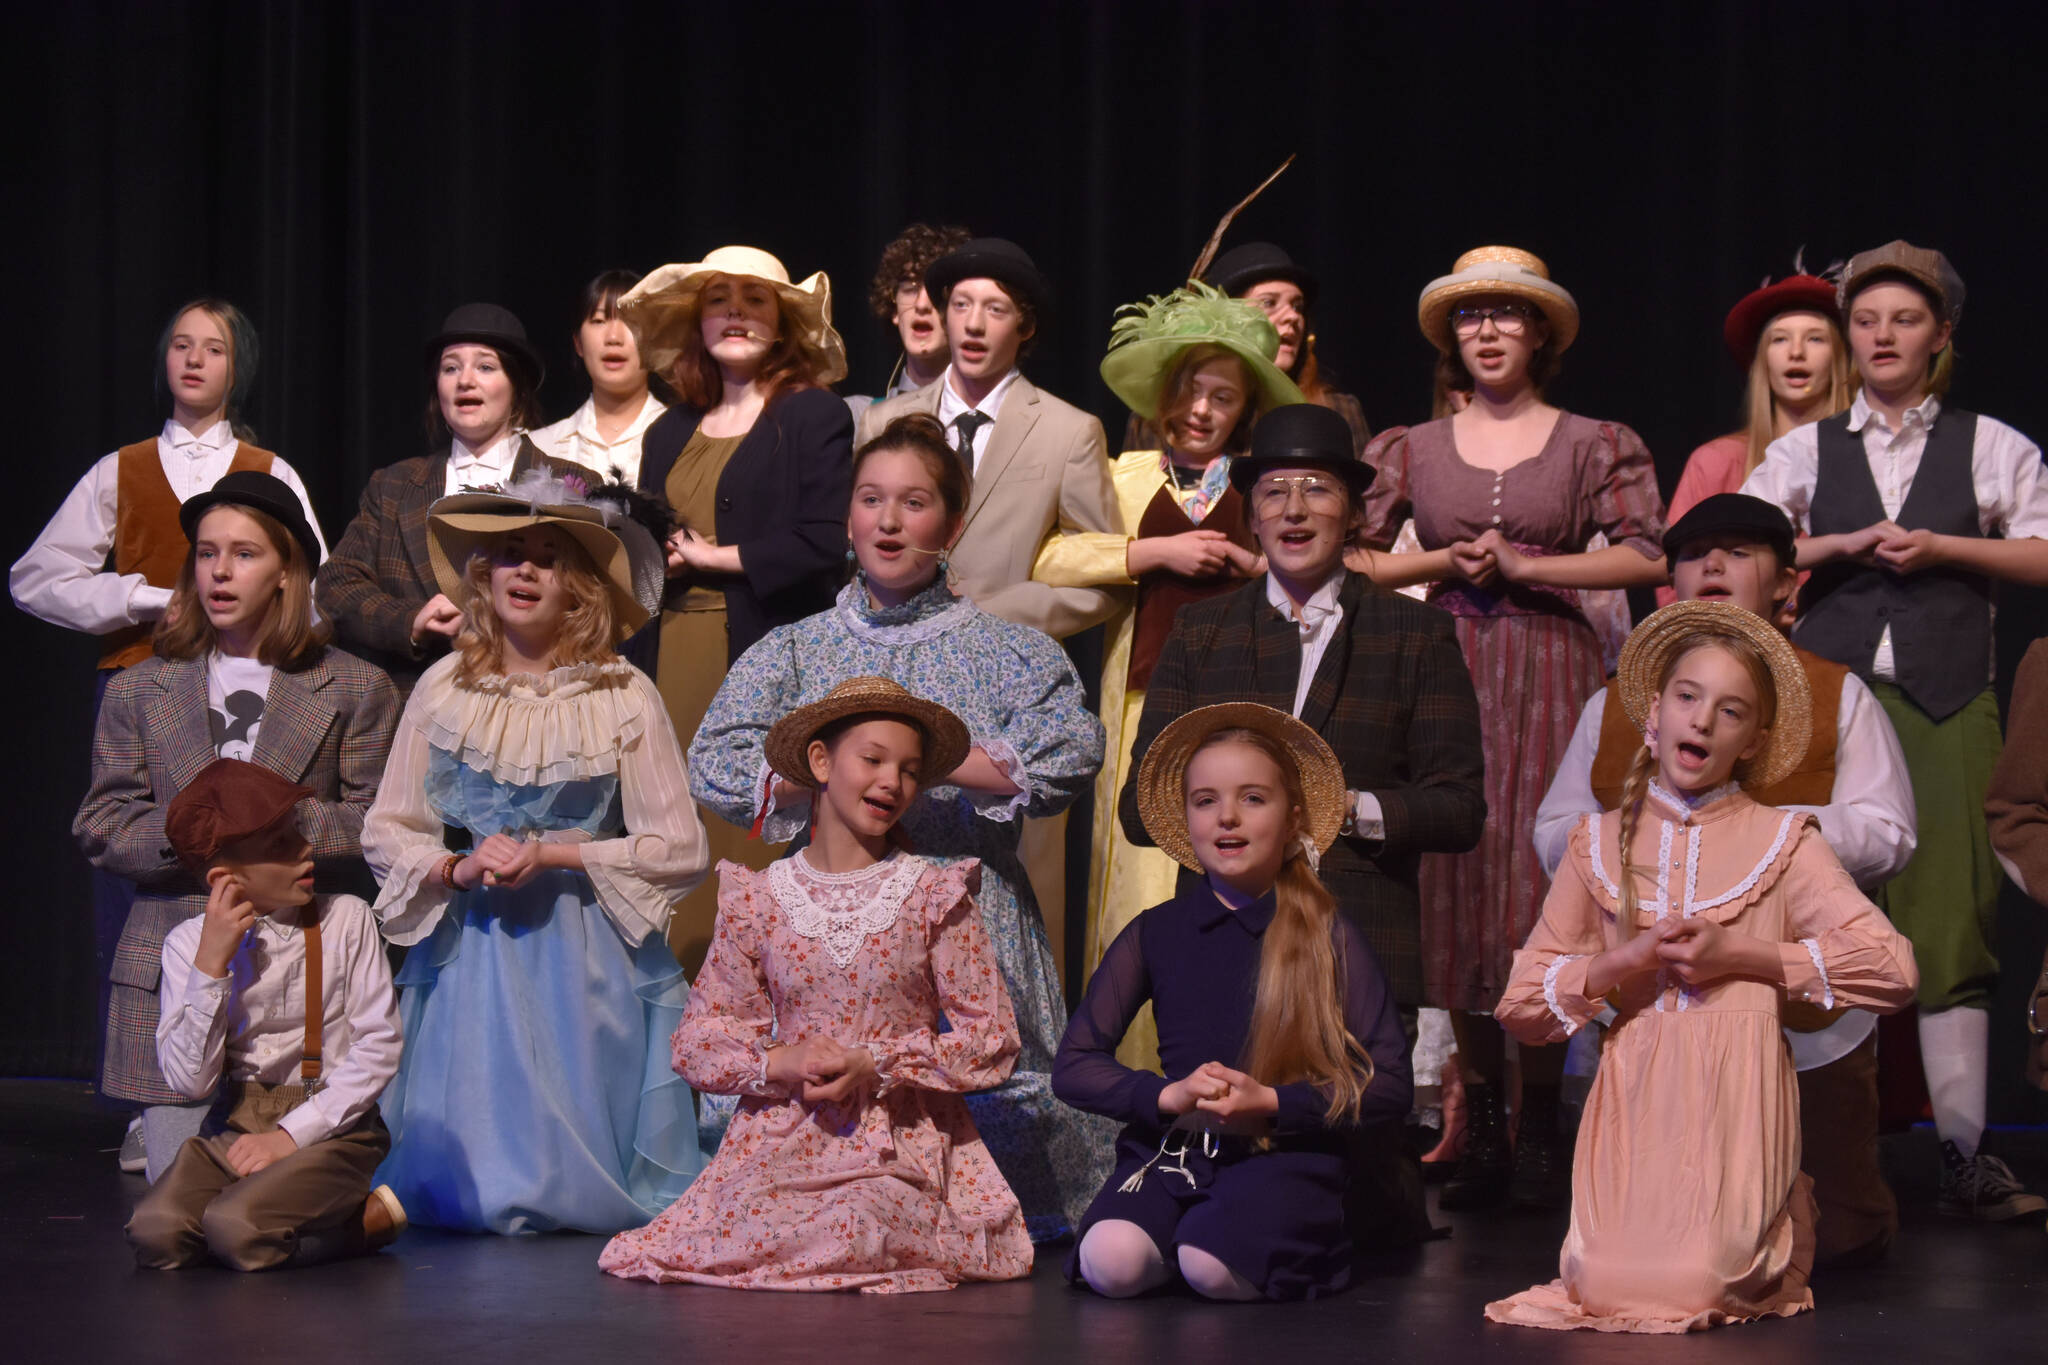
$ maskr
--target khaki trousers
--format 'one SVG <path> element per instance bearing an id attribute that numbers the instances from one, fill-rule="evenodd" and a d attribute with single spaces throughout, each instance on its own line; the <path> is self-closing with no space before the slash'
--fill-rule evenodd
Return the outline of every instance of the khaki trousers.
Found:
<path id="1" fill-rule="evenodd" d="M 388 1132 L 375 1107 L 348 1130 L 294 1152 L 248 1177 L 237 1176 L 226 1154 L 239 1135 L 276 1131 L 279 1119 L 304 1101 L 303 1087 L 229 1083 L 224 1085 L 220 1102 L 202 1135 L 189 1139 L 134 1211 L 126 1230 L 141 1267 L 169 1269 L 216 1261 L 238 1270 L 260 1270 L 363 1253 L 362 1213 L 374 1173 L 391 1146 Z"/>

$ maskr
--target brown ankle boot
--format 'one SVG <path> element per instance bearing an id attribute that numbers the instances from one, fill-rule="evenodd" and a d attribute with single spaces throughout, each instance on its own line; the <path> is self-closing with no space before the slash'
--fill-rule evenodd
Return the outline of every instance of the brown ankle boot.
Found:
<path id="1" fill-rule="evenodd" d="M 399 1199 L 388 1185 L 379 1185 L 372 1190 L 363 1207 L 362 1224 L 365 1252 L 374 1252 L 392 1243 L 408 1226 L 407 1215 Z"/>

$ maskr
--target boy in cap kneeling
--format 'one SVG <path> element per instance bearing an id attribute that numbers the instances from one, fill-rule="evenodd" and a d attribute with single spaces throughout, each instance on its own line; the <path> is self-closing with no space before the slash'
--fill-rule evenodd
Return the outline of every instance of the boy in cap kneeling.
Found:
<path id="1" fill-rule="evenodd" d="M 204 915 L 179 924 L 165 938 L 157 1044 L 161 1069 L 170 1086 L 193 1100 L 217 1099 L 200 1136 L 190 1139 L 136 1209 L 126 1229 L 140 1266 L 169 1269 L 215 1260 L 243 1271 L 363 1254 L 390 1243 L 405 1226 L 405 1212 L 387 1188 L 371 1189 L 372 1176 L 391 1145 L 375 1103 L 399 1064 L 400 1032 L 393 984 L 370 908 L 356 896 L 314 894 L 309 846 L 294 812 L 310 791 L 255 763 L 223 758 L 205 767 L 167 807 L 164 833 L 172 849 L 210 888 Z"/>

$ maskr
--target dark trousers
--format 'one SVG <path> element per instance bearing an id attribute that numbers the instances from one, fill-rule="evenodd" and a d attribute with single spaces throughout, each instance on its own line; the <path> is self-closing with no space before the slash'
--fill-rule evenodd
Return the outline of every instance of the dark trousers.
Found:
<path id="1" fill-rule="evenodd" d="M 1873 1260 L 1885 1254 L 1898 1230 L 1897 1203 L 1880 1170 L 1878 1146 L 1879 1096 L 1875 1033 L 1835 1063 L 1798 1073 L 1801 1108 L 1802 1168 L 1812 1179 L 1817 1206 L 1816 1263 Z"/>
<path id="2" fill-rule="evenodd" d="M 275 1132 L 279 1119 L 303 1101 L 302 1087 L 228 1083 L 223 1092 L 224 1123 L 209 1122 L 206 1133 L 187 1141 L 171 1165 L 138 1204 L 126 1230 L 140 1266 L 172 1270 L 213 1260 L 238 1270 L 260 1270 L 361 1254 L 365 1249 L 362 1216 L 374 1172 L 390 1149 L 389 1134 L 375 1107 L 348 1130 L 294 1152 L 247 1177 L 238 1176 L 226 1158 L 229 1148 L 241 1134 Z"/>

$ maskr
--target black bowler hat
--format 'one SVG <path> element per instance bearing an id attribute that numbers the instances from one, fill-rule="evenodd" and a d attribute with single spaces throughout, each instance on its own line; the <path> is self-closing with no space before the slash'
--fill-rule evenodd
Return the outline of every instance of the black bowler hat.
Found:
<path id="1" fill-rule="evenodd" d="M 1724 534 L 1738 534 L 1752 538 L 1752 543 L 1769 543 L 1783 568 L 1795 564 L 1794 528 L 1783 511 L 1766 500 L 1738 493 L 1721 493 L 1703 499 L 1666 530 L 1663 546 L 1667 559 L 1675 563 L 1683 547 L 1691 541 Z"/>
<path id="2" fill-rule="evenodd" d="M 1046 279 L 1029 256 L 1014 243 L 1001 238 L 975 238 L 934 261 L 925 271 L 925 291 L 941 309 L 949 289 L 963 279 L 991 278 L 1008 289 L 1035 313 L 1043 316 L 1050 306 L 1050 291 Z"/>
<path id="3" fill-rule="evenodd" d="M 450 345 L 472 343 L 492 346 L 508 364 L 523 367 L 528 392 L 537 390 L 545 373 L 545 364 L 540 354 L 530 343 L 522 323 L 510 310 L 490 303 L 470 303 L 458 307 L 448 314 L 439 333 L 427 341 L 425 349 L 430 372 L 437 370 L 443 350 Z"/>
<path id="4" fill-rule="evenodd" d="M 1241 296 L 1256 284 L 1271 280 L 1283 280 L 1295 285 L 1302 291 L 1305 307 L 1312 307 L 1318 292 L 1318 282 L 1310 272 L 1296 263 L 1283 248 L 1269 242 L 1248 242 L 1233 248 L 1217 257 L 1206 273 L 1206 282 L 1232 297 Z"/>
<path id="5" fill-rule="evenodd" d="M 322 553 L 319 540 L 308 520 L 302 503 L 289 485 L 268 472 L 244 470 L 228 472 L 209 489 L 186 500 L 180 506 L 179 521 L 188 541 L 196 539 L 198 523 L 205 512 L 218 505 L 236 505 L 261 511 L 280 522 L 305 550 L 309 565 L 318 567 Z"/>
<path id="6" fill-rule="evenodd" d="M 1374 480 L 1376 470 L 1356 457 L 1349 423 L 1332 410 L 1311 402 L 1277 406 L 1258 418 L 1253 430 L 1250 452 L 1233 460 L 1229 471 L 1232 484 L 1244 495 L 1263 472 L 1274 469 L 1316 469 L 1334 473 L 1349 485 L 1354 498 L 1362 496 Z"/>

